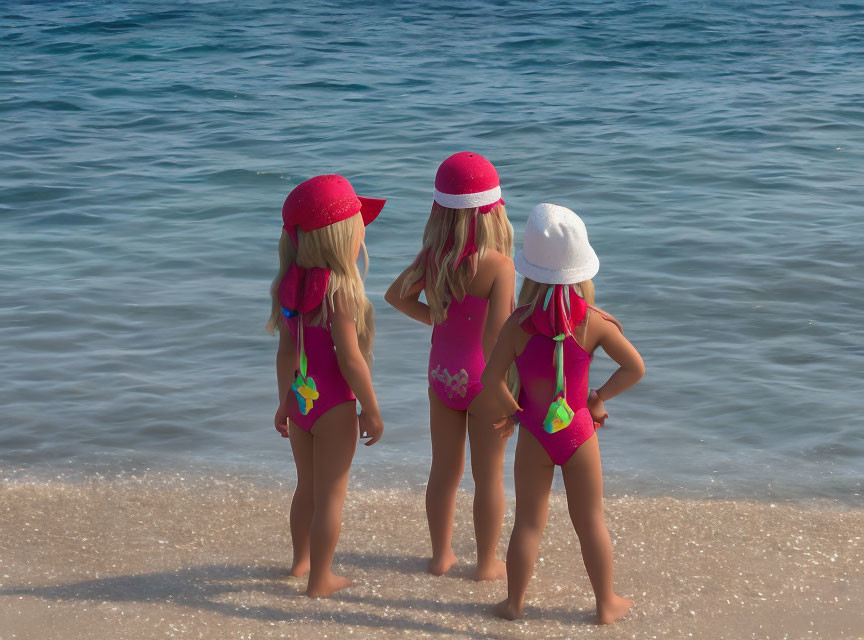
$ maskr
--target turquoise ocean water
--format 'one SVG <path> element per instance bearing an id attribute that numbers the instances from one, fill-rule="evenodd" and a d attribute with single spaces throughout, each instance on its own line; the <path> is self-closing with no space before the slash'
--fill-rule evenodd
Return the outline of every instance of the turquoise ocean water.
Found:
<path id="1" fill-rule="evenodd" d="M 602 265 L 596 283 L 599 304 L 618 316 L 648 364 L 645 381 L 609 406 L 612 418 L 600 438 L 608 481 L 617 491 L 768 498 L 828 497 L 861 505 L 864 411 L 864 4 L 856 2 L 483 2 L 69 2 L 9 2 L 0 5 L 0 465 L 7 473 L 158 468 L 234 469 L 292 477 L 290 448 L 271 427 L 275 407 L 274 340 L 264 333 L 283 199 L 296 183 L 317 173 L 342 172 L 361 193 L 390 199 L 366 237 L 372 261 L 367 290 L 378 312 L 375 380 L 388 431 L 380 445 L 357 452 L 356 482 L 421 484 L 429 461 L 425 374 L 429 332 L 385 307 L 382 293 L 419 247 L 437 164 L 450 153 L 469 148 L 490 158 L 498 169 L 518 242 L 531 206 L 543 200 L 567 205 L 583 215 Z M 599 357 L 596 378 L 612 371 Z"/>

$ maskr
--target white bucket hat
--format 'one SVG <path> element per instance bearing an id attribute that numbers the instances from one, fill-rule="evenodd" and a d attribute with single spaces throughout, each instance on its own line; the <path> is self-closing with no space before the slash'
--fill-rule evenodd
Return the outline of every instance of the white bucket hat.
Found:
<path id="1" fill-rule="evenodd" d="M 515 268 L 523 276 L 537 282 L 548 284 L 573 284 L 594 278 L 599 269 L 599 261 L 588 240 L 588 234 L 584 223 L 575 212 L 565 207 L 547 203 L 541 203 L 534 208 L 528 218 L 521 251 L 515 256 Z"/>

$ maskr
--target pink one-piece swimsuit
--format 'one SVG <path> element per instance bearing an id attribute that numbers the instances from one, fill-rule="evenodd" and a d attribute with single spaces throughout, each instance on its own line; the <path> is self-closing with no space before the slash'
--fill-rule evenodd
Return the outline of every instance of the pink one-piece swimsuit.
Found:
<path id="1" fill-rule="evenodd" d="M 516 413 L 515 418 L 522 428 L 527 429 L 540 443 L 556 465 L 564 465 L 577 449 L 595 433 L 594 423 L 587 405 L 589 371 L 592 355 L 585 351 L 571 336 L 564 340 L 565 398 L 575 414 L 570 426 L 551 434 L 545 431 L 543 424 L 551 403 L 555 397 L 556 375 L 553 357 L 555 343 L 550 337 L 534 333 L 516 360 L 521 386 L 518 403 L 522 410 Z M 532 334 L 532 328 L 528 322 L 521 327 Z"/>
<path id="2" fill-rule="evenodd" d="M 313 403 L 312 409 L 305 415 L 301 414 L 294 392 L 289 390 L 287 399 L 289 419 L 306 431 L 310 431 L 318 418 L 334 407 L 342 403 L 357 400 L 341 373 L 329 326 L 313 326 L 304 321 L 304 341 L 308 364 L 306 374 L 314 379 L 319 396 Z M 296 341 L 299 321 L 296 316 L 283 321 Z"/>
<path id="3" fill-rule="evenodd" d="M 460 301 L 452 300 L 447 310 L 447 317 L 443 323 L 434 325 L 428 372 L 429 385 L 444 405 L 454 410 L 465 411 L 482 388 L 480 380 L 486 364 L 482 341 L 487 315 L 488 299 L 467 295 Z"/>

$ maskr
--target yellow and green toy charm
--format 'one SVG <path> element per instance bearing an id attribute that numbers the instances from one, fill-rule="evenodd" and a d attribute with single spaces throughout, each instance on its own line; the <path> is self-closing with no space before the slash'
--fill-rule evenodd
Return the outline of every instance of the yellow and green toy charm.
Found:
<path id="1" fill-rule="evenodd" d="M 299 363 L 299 369 L 291 388 L 295 395 L 301 415 L 308 415 L 313 407 L 313 402 L 318 399 L 320 394 L 317 390 L 315 381 L 312 377 L 307 375 L 307 364 L 308 364 L 303 337 L 303 324 L 301 320 L 299 323 L 299 350 L 300 354 Z"/>

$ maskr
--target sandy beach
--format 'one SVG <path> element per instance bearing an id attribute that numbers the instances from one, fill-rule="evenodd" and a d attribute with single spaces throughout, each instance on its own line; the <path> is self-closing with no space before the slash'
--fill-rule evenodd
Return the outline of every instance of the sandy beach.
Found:
<path id="1" fill-rule="evenodd" d="M 3 558 L 0 588 L 0 638 L 305 638 L 445 637 L 464 638 L 858 638 L 864 636 L 864 614 L 860 605 L 864 590 L 864 510 L 748 502 L 616 497 L 607 500 L 608 523 L 615 547 L 618 590 L 637 602 L 631 616 L 609 628 L 593 625 L 593 601 L 561 494 L 555 496 L 524 620 L 506 623 L 492 617 L 489 608 L 506 594 L 504 582 L 478 584 L 467 579 L 472 549 L 469 493 L 461 496 L 455 543 L 461 561 L 448 576 L 436 579 L 423 572 L 428 543 L 421 494 L 405 490 L 350 491 L 336 563 L 356 584 L 327 601 L 303 597 L 304 581 L 285 575 L 291 553 L 287 526 L 290 486 L 262 486 L 227 476 L 209 478 L 156 473 L 136 478 L 91 478 L 81 482 L 7 482 L 0 486 L 0 552 Z M 513 522 L 510 508 L 501 553 Z"/>

